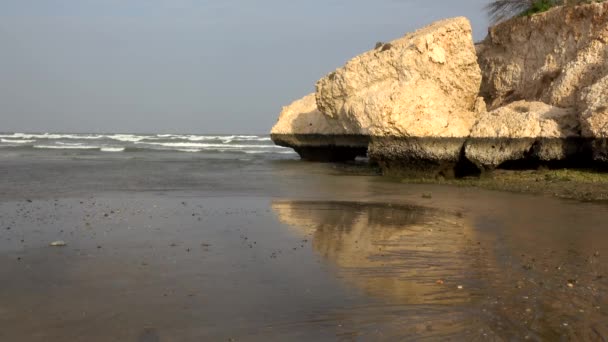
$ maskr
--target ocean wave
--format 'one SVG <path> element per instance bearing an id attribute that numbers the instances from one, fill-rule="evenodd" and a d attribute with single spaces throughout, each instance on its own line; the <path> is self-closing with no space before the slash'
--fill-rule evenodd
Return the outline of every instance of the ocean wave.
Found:
<path id="1" fill-rule="evenodd" d="M 145 139 L 150 138 L 147 136 L 138 135 L 126 134 L 113 134 L 115 135 L 110 135 L 104 136 L 110 139 L 126 142 L 138 142 Z"/>
<path id="2" fill-rule="evenodd" d="M 87 149 L 91 150 L 96 149 L 100 149 L 100 147 L 99 146 L 81 145 L 35 145 L 32 147 L 39 149 Z"/>
<path id="3" fill-rule="evenodd" d="M 228 135 L 166 134 L 140 134 L 117 133 L 99 134 L 77 133 L 68 134 L 62 133 L 2 133 L 0 137 L 0 146 L 6 152 L 6 148 L 22 150 L 30 149 L 67 150 L 77 150 L 103 152 L 123 152 L 127 153 L 144 152 L 180 152 L 213 154 L 222 153 L 233 154 L 293 154 L 292 149 L 274 145 L 268 135 L 240 135 L 236 134 Z"/>
<path id="4" fill-rule="evenodd" d="M 125 147 L 101 147 L 101 151 L 104 152 L 121 152 L 125 151 Z"/>
<path id="5" fill-rule="evenodd" d="M 148 145 L 168 147 L 191 148 L 208 148 L 231 149 L 236 149 L 259 148 L 285 148 L 280 146 L 272 145 L 266 145 L 262 146 L 258 145 L 250 145 L 238 144 L 230 145 L 226 144 L 210 143 L 181 142 L 136 142 L 136 144 L 143 144 Z"/>
<path id="6" fill-rule="evenodd" d="M 296 152 L 292 150 L 286 151 L 267 151 L 269 150 L 263 151 L 257 150 L 255 151 L 243 151 L 244 153 L 249 154 L 295 154 Z"/>
<path id="7" fill-rule="evenodd" d="M 227 144 L 233 142 L 258 142 L 271 141 L 270 137 L 266 136 L 248 135 L 200 135 L 158 134 L 154 135 L 144 134 L 83 134 L 76 133 L 72 134 L 50 133 L 13 133 L 9 134 L 0 134 L 0 138 L 25 139 L 29 140 L 34 139 L 40 139 L 57 140 L 61 139 L 68 140 L 87 140 L 110 139 L 125 142 L 137 142 L 145 140 L 182 140 L 195 142 L 200 141 L 220 141 Z"/>
<path id="8" fill-rule="evenodd" d="M 2 138 L 4 139 L 0 139 L 0 140 L 2 143 L 19 144 L 23 144 L 32 143 L 36 141 L 34 140 L 22 140 L 6 139 Z"/>
<path id="9" fill-rule="evenodd" d="M 201 152 L 204 150 L 200 149 L 192 148 L 190 149 L 178 149 L 175 151 L 183 152 L 187 152 L 192 153 Z"/>
<path id="10" fill-rule="evenodd" d="M 71 143 L 58 141 L 58 142 L 55 143 L 59 145 L 70 146 L 81 146 L 85 144 L 83 143 Z"/>
<path id="11" fill-rule="evenodd" d="M 89 140 L 100 139 L 104 137 L 103 135 L 74 134 L 58 134 L 44 133 L 40 134 L 30 133 L 14 133 L 10 135 L 0 135 L 0 137 L 5 138 L 31 139 L 80 139 Z"/>
<path id="12" fill-rule="evenodd" d="M 245 135 L 188 135 L 166 134 L 160 134 L 155 137 L 150 137 L 145 139 L 155 140 L 159 139 L 176 140 L 183 140 L 195 142 L 200 141 L 220 141 L 223 143 L 229 143 L 235 141 L 271 141 L 270 137 L 261 136 Z"/>

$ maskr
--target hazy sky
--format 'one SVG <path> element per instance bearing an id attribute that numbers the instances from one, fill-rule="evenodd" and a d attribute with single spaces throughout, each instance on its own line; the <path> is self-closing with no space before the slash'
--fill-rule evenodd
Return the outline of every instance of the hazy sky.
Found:
<path id="1" fill-rule="evenodd" d="M 354 56 L 373 47 L 377 41 L 388 41 L 440 18 L 466 16 L 472 21 L 476 40 L 485 37 L 487 22 L 483 9 L 488 0 L 307 0 L 0 0 L 0 131 L 226 133 L 266 133 L 274 123 L 282 106 L 313 91 L 317 80 Z"/>

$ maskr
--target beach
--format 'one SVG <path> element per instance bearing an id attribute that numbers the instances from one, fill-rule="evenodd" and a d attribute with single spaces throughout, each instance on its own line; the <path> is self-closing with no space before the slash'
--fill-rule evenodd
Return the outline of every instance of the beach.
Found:
<path id="1" fill-rule="evenodd" d="M 363 161 L 346 164 L 319 164 L 300 161 L 291 150 L 274 147 L 266 136 L 227 135 L 199 136 L 120 135 L 103 135 L 93 138 L 18 136 L 8 132 L 0 149 L 0 290 L 0 341 L 154 341 L 381 340 L 556 340 L 601 340 L 608 337 L 608 206 L 602 202 L 581 202 L 540 194 L 519 194 L 444 184 L 409 184 L 380 176 Z"/>

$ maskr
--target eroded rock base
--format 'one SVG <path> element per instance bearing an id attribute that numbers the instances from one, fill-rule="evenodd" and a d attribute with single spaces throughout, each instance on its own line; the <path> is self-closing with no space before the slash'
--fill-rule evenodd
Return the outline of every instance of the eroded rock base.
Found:
<path id="1" fill-rule="evenodd" d="M 434 178 L 438 177 L 453 178 L 462 175 L 461 168 L 462 164 L 461 160 L 462 148 L 467 138 L 449 138 L 385 137 L 372 137 L 368 153 L 371 160 L 380 166 L 385 174 L 417 178 Z"/>
<path id="2" fill-rule="evenodd" d="M 508 138 L 501 139 L 449 138 L 386 138 L 373 138 L 368 152 L 370 159 L 380 166 L 384 174 L 415 178 L 460 178 L 485 174 L 497 169 L 522 170 L 570 168 L 602 168 L 602 164 L 608 164 L 608 140 L 602 139 L 566 138 L 562 139 Z M 604 151 L 603 156 L 597 152 Z"/>
<path id="3" fill-rule="evenodd" d="M 344 162 L 356 160 L 356 157 L 362 156 L 362 157 L 366 156 L 367 148 L 344 147 L 338 146 L 329 146 L 325 147 L 299 147 L 294 149 L 300 156 L 304 160 L 318 162 Z"/>
<path id="4" fill-rule="evenodd" d="M 363 135 L 328 135 L 306 134 L 272 134 L 271 138 L 277 145 L 292 148 L 298 153 L 303 160 L 319 162 L 342 162 L 355 160 L 356 157 L 366 157 L 370 138 Z"/>
<path id="5" fill-rule="evenodd" d="M 424 178 L 428 179 L 443 178 L 449 179 L 483 175 L 497 169 L 516 170 L 533 170 L 541 168 L 553 169 L 566 168 L 578 169 L 583 168 L 606 169 L 608 165 L 608 139 L 580 138 L 445 138 L 395 137 L 369 137 L 360 135 L 330 136 L 304 135 L 273 135 L 273 140 L 279 145 L 292 148 L 305 160 L 320 162 L 342 162 L 351 161 L 358 157 L 369 156 L 370 163 L 377 164 L 385 175 L 389 175 L 412 178 Z"/>

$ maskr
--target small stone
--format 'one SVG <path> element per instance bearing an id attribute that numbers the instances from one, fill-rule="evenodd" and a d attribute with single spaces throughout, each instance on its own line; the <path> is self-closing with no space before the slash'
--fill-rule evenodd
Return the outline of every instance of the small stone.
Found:
<path id="1" fill-rule="evenodd" d="M 462 284 L 461 286 L 460 284 L 457 288 L 460 290 L 464 289 L 463 288 Z"/>
<path id="2" fill-rule="evenodd" d="M 60 240 L 56 241 L 52 242 L 51 241 L 50 246 L 57 247 L 63 247 L 67 245 L 66 242 L 62 241 L 63 240 Z"/>

